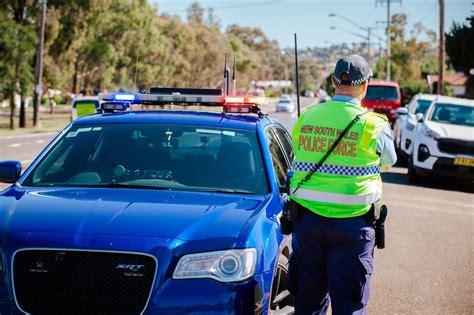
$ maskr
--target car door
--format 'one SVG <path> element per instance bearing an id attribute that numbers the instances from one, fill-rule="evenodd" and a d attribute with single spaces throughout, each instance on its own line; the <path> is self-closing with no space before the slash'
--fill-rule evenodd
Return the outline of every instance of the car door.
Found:
<path id="1" fill-rule="evenodd" d="M 415 95 L 409 105 L 407 117 L 404 123 L 402 132 L 401 143 L 401 147 L 404 152 L 408 155 L 410 155 L 412 151 L 413 147 L 412 145 L 414 136 L 414 131 L 417 124 L 416 115 L 417 109 L 419 105 L 417 101 L 421 98 L 417 95 Z"/>
<path id="2" fill-rule="evenodd" d="M 265 134 L 266 141 L 268 146 L 270 155 L 272 160 L 274 175 L 280 192 L 280 196 L 284 199 L 287 178 L 287 174 L 291 168 L 291 162 L 292 150 L 291 143 L 288 142 L 288 138 L 284 135 L 286 131 L 279 127 L 271 126 L 266 129 Z M 285 141 L 283 145 L 281 140 Z"/>

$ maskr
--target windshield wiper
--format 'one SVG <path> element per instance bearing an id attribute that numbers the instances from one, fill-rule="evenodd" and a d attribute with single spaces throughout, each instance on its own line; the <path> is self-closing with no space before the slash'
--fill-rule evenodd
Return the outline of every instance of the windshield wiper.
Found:
<path id="1" fill-rule="evenodd" d="M 167 187 L 156 186 L 148 185 L 136 185 L 125 183 L 106 183 L 108 184 L 103 184 L 85 185 L 83 185 L 87 187 L 108 188 L 122 188 L 141 189 L 162 190 L 171 190 L 171 188 Z"/>
<path id="2" fill-rule="evenodd" d="M 224 189 L 208 189 L 200 188 L 196 191 L 209 192 L 223 193 L 238 194 L 253 194 L 253 193 L 248 191 L 242 190 Z"/>

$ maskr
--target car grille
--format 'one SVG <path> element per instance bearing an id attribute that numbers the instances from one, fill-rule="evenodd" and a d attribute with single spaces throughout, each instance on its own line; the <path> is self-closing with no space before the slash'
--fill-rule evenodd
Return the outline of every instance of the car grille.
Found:
<path id="1" fill-rule="evenodd" d="M 18 305 L 24 312 L 34 314 L 139 314 L 144 311 L 151 291 L 156 269 L 156 260 L 150 256 L 131 253 L 42 249 L 20 250 L 15 254 L 13 264 L 13 274 L 15 295 Z"/>
<path id="2" fill-rule="evenodd" d="M 459 140 L 455 139 L 443 138 L 445 139 L 438 139 L 438 146 L 439 150 L 446 153 L 457 154 L 470 154 L 470 155 L 474 154 L 474 141 Z"/>

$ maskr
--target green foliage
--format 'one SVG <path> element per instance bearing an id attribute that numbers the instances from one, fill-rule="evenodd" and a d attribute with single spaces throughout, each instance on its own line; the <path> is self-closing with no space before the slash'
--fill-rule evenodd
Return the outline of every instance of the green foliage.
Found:
<path id="1" fill-rule="evenodd" d="M 400 87 L 402 94 L 403 98 L 402 100 L 402 104 L 406 104 L 410 101 L 413 96 L 419 93 L 428 93 L 429 89 L 427 85 L 417 80 L 406 80 L 402 82 L 401 81 Z"/>
<path id="2" fill-rule="evenodd" d="M 301 91 L 303 95 L 307 92 L 315 92 L 316 90 L 316 85 L 313 83 L 306 83 L 303 87 Z"/>
<path id="3" fill-rule="evenodd" d="M 228 54 L 228 66 L 232 67 L 233 57 L 236 57 L 237 89 L 245 91 L 252 88 L 252 80 L 294 80 L 294 55 L 283 53 L 277 43 L 269 39 L 261 29 L 231 25 L 224 31 L 220 31 L 219 22 L 212 9 L 207 11 L 198 3 L 192 3 L 187 12 L 187 20 L 183 21 L 179 17 L 161 14 L 146 0 L 48 0 L 45 39 L 43 89 L 52 88 L 77 93 L 81 90 L 92 90 L 98 88 L 105 90 L 140 90 L 156 86 L 221 87 L 224 53 Z M 35 56 L 38 39 L 38 8 L 36 0 L 24 0 L 20 1 L 0 0 L 0 71 L 0 97 L 6 98 L 16 92 L 30 97 L 33 93 Z M 300 61 L 300 85 L 312 89 L 319 78 L 319 67 L 314 58 L 302 57 Z M 26 18 L 18 20 L 21 12 L 26 12 Z"/>
<path id="4" fill-rule="evenodd" d="M 53 99 L 56 104 L 63 104 L 63 100 L 61 96 L 59 95 L 57 95 L 53 97 Z"/>
<path id="5" fill-rule="evenodd" d="M 335 92 L 335 89 L 333 85 L 332 80 L 333 73 L 332 73 L 328 75 L 325 80 L 325 89 L 328 94 L 328 95 L 333 96 Z"/>
<path id="6" fill-rule="evenodd" d="M 438 68 L 437 56 L 433 52 L 435 48 L 433 43 L 436 43 L 436 35 L 433 31 L 425 29 L 421 23 L 415 23 L 411 32 L 407 34 L 406 29 L 408 22 L 406 14 L 395 14 L 392 16 L 391 33 L 391 70 L 390 77 L 399 81 L 403 95 L 403 102 L 407 103 L 411 97 L 417 93 L 428 92 L 429 88 L 426 81 L 426 75 L 438 72 Z M 386 78 L 386 56 L 377 62 L 374 72 L 374 78 Z M 430 40 L 422 41 L 418 39 L 423 34 Z"/>
<path id="7" fill-rule="evenodd" d="M 470 70 L 474 68 L 474 15 L 469 18 L 469 25 L 465 25 L 454 23 L 453 24 L 448 34 L 446 34 L 446 51 L 449 58 L 449 62 L 453 67 L 457 71 L 463 72 L 468 76 L 468 80 L 466 84 L 466 93 L 469 98 L 474 98 L 474 76 L 470 75 Z"/>

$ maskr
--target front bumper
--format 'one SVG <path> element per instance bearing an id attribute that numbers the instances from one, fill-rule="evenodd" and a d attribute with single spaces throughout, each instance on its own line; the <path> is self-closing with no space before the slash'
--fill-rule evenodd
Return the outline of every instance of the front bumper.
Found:
<path id="1" fill-rule="evenodd" d="M 131 251 L 139 253 L 148 253 L 156 257 L 158 261 L 158 271 L 155 276 L 155 280 L 148 303 L 143 314 L 242 314 L 255 313 L 255 309 L 267 310 L 269 306 L 273 270 L 271 266 L 265 267 L 264 272 L 259 268 L 266 264 L 262 263 L 269 257 L 262 257 L 257 268 L 257 273 L 249 279 L 240 282 L 224 283 L 209 279 L 188 279 L 178 280 L 172 279 L 174 267 L 181 256 L 179 252 L 186 244 L 176 247 L 174 251 L 169 250 L 171 245 L 166 240 L 116 236 L 108 236 L 104 235 L 94 240 L 94 248 L 87 248 L 94 251 L 114 245 L 107 250 L 124 251 Z M 12 283 L 12 257 L 14 252 L 22 248 L 42 247 L 48 239 L 50 244 L 67 242 L 67 236 L 59 237 L 40 233 L 36 234 L 28 241 L 28 233 L 15 233 L 14 238 L 19 246 L 14 248 L 8 247 L 4 249 L 7 260 L 7 270 L 0 273 L 0 314 L 23 314 L 17 307 L 14 297 Z M 70 247 L 63 244 L 56 244 L 47 248 L 63 248 Z M 87 249 L 83 247 L 76 250 Z M 267 254 L 272 251 L 267 250 Z"/>
<path id="2" fill-rule="evenodd" d="M 434 176 L 438 176 L 454 178 L 462 180 L 470 181 L 474 181 L 474 167 L 454 165 L 454 159 L 448 158 L 437 158 L 436 162 L 434 162 L 432 169 L 427 169 L 415 166 L 415 169 L 418 174 L 427 176 L 429 175 Z"/>
<path id="3" fill-rule="evenodd" d="M 176 280 L 170 279 L 158 288 L 154 288 L 151 298 L 143 314 L 229 314 L 246 314 L 265 313 L 269 306 L 270 290 L 270 280 L 273 274 L 269 272 L 264 274 L 257 274 L 252 278 L 244 282 L 231 284 L 227 283 L 222 283 L 209 279 Z M 13 298 L 6 298 L 3 294 L 0 298 L 0 314 L 23 314 L 17 307 Z"/>

